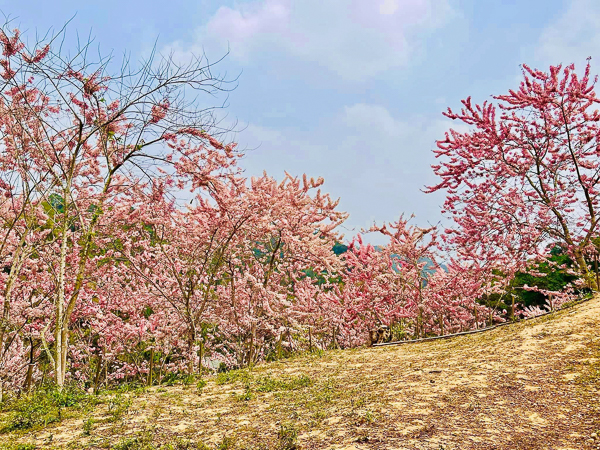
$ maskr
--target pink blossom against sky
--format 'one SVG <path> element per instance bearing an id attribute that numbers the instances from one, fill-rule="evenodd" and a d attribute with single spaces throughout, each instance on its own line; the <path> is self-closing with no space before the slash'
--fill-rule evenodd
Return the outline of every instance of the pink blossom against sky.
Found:
<path id="1" fill-rule="evenodd" d="M 281 179 L 284 171 L 325 177 L 324 190 L 341 199 L 340 207 L 350 212 L 347 235 L 378 222 L 395 220 L 401 212 L 416 215 L 415 224 L 424 225 L 442 220 L 440 209 L 444 195 L 421 193 L 422 186 L 434 183 L 432 150 L 453 122 L 440 115 L 447 107 L 458 108 L 462 99 L 470 95 L 478 103 L 517 87 L 521 63 L 545 69 L 551 64 L 574 62 L 582 70 L 586 58 L 592 55 L 592 73 L 600 73 L 600 2 L 589 0 L 485 0 L 254 0 L 250 1 L 174 0 L 169 2 L 149 0 L 86 2 L 70 0 L 17 2 L 13 0 L 0 0 L 0 10 L 31 36 L 45 33 L 50 27 L 59 28 L 72 17 L 68 44 L 76 41 L 75 29 L 84 40 L 91 32 L 102 51 L 119 57 L 127 50 L 135 61 L 147 55 L 156 41 L 159 50 L 183 59 L 204 51 L 212 61 L 221 58 L 229 46 L 230 55 L 216 67 L 231 78 L 240 74 L 237 89 L 230 93 L 223 115 L 225 124 L 237 122 L 238 132 L 228 136 L 248 150 L 243 164 L 249 174 L 261 174 L 263 170 Z"/>

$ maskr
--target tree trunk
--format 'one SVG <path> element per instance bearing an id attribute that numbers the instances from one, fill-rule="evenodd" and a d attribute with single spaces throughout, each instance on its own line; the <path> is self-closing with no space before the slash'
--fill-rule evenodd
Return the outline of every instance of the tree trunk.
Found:
<path id="1" fill-rule="evenodd" d="M 515 297 L 512 293 L 511 296 L 511 321 L 515 321 Z"/>
<path id="2" fill-rule="evenodd" d="M 596 290 L 600 289 L 600 275 L 598 272 L 598 254 L 596 254 L 596 262 L 595 260 L 596 266 L 595 268 L 596 272 Z"/>
<path id="3" fill-rule="evenodd" d="M 102 353 L 99 353 L 97 363 L 96 373 L 94 379 L 94 385 L 93 392 L 95 396 L 98 392 L 99 385 L 100 381 L 100 377 L 102 372 L 102 364 L 103 362 Z"/>
<path id="4" fill-rule="evenodd" d="M 30 351 L 28 367 L 23 387 L 23 392 L 28 392 L 32 384 L 33 374 L 33 369 L 35 364 L 34 351 L 34 346 L 33 341 L 30 337 Z"/>
<path id="5" fill-rule="evenodd" d="M 66 270 L 67 242 L 67 221 L 65 217 L 62 232 L 62 238 L 60 256 L 60 261 L 58 281 L 58 293 L 56 302 L 55 333 L 55 356 L 54 360 L 55 364 L 54 370 L 55 382 L 60 391 L 64 386 L 66 370 L 66 351 L 68 351 L 67 342 L 64 342 L 67 335 L 65 327 L 69 325 L 65 323 L 64 311 L 65 301 L 65 286 L 66 282 L 65 278 Z"/>
<path id="6" fill-rule="evenodd" d="M 203 338 L 200 342 L 200 346 L 199 363 L 199 373 L 202 377 L 203 371 L 203 363 L 202 363 L 204 356 L 204 341 Z"/>
<path id="7" fill-rule="evenodd" d="M 596 278 L 591 274 L 582 252 L 579 249 L 574 252 L 575 257 L 575 261 L 579 269 L 580 274 L 584 277 L 588 284 L 588 287 L 593 290 L 598 290 L 598 284 Z"/>
<path id="8" fill-rule="evenodd" d="M 154 348 L 152 348 L 151 351 L 150 356 L 149 369 L 147 379 L 147 386 L 151 386 L 152 384 L 152 378 L 154 367 Z"/>
<path id="9" fill-rule="evenodd" d="M 29 256 L 21 249 L 25 242 L 26 233 L 21 239 L 15 252 L 8 277 L 6 281 L 4 292 L 4 298 L 2 312 L 2 316 L 0 319 L 0 360 L 1 362 L 5 350 L 4 347 L 4 338 L 8 325 L 10 313 L 10 306 L 14 284 L 26 258 Z"/>

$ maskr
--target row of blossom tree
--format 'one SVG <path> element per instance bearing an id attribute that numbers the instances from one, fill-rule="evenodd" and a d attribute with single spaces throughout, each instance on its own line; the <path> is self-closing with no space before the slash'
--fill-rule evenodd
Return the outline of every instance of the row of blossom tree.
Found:
<path id="1" fill-rule="evenodd" d="M 377 249 L 356 237 L 341 256 L 332 250 L 343 238 L 337 230 L 348 215 L 337 209 L 338 203 L 319 190 L 323 180 L 287 175 L 281 183 L 268 176 L 246 179 L 238 165 L 241 155 L 233 144 L 222 144 L 211 109 L 201 109 L 198 95 L 223 89 L 223 80 L 211 75 L 212 66 L 198 59 L 183 67 L 168 59 L 152 59 L 133 72 L 126 64 L 118 75 L 109 75 L 110 59 L 90 60 L 87 46 L 68 56 L 55 50 L 54 40 L 27 48 L 19 33 L 5 28 L 0 33 L 2 84 L 0 88 L 0 267 L 0 381 L 2 389 L 19 392 L 48 381 L 62 387 L 70 378 L 94 387 L 119 379 L 141 379 L 149 383 L 174 374 L 196 374 L 220 362 L 230 367 L 252 365 L 259 360 L 302 349 L 357 346 L 365 343 L 369 330 L 385 323 L 401 338 L 457 332 L 504 320 L 502 312 L 481 304 L 481 297 L 502 292 L 516 272 L 527 268 L 533 257 L 543 257 L 547 244 L 559 245 L 571 256 L 582 283 L 597 288 L 588 263 L 596 236 L 599 165 L 597 137 L 599 112 L 587 113 L 597 101 L 589 81 L 589 65 L 580 81 L 569 66 L 560 78 L 560 67 L 552 67 L 549 75 L 525 67 L 527 75 L 519 91 L 501 97 L 503 114 L 497 123 L 493 105 L 472 106 L 468 99 L 461 114 L 446 113 L 475 127 L 468 133 L 451 132 L 438 145 L 441 164 L 433 168 L 443 181 L 429 190 L 448 190 L 446 206 L 457 226 L 443 232 L 410 226 L 402 217 L 396 222 L 369 230 L 389 237 L 389 244 Z M 555 306 L 570 295 L 556 292 Z"/>

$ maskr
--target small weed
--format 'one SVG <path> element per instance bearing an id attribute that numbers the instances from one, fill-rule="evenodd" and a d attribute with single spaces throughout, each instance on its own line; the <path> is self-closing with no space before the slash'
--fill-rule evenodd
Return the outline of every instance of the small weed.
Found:
<path id="1" fill-rule="evenodd" d="M 138 432 L 133 436 L 124 437 L 111 447 L 109 448 L 112 450 L 157 450 L 157 447 L 153 443 L 153 429 L 145 429 L 145 430 Z"/>
<path id="2" fill-rule="evenodd" d="M 109 448 L 112 450 L 213 450 L 201 441 L 195 443 L 191 441 L 181 438 L 177 438 L 173 441 L 167 442 L 159 445 L 154 443 L 154 429 L 146 429 L 143 431 L 139 432 L 134 436 L 125 437 Z M 232 447 L 222 447 L 228 449 Z"/>
<path id="3" fill-rule="evenodd" d="M 113 450 L 141 450 L 149 447 L 141 440 L 137 437 L 132 438 L 123 438 L 110 448 Z"/>
<path id="4" fill-rule="evenodd" d="M 325 419 L 327 417 L 327 413 L 325 411 L 319 410 L 312 415 L 313 419 L 319 423 Z"/>
<path id="5" fill-rule="evenodd" d="M 172 372 L 165 375 L 162 379 L 160 383 L 167 386 L 173 386 L 177 384 L 189 385 L 194 383 L 198 376 L 199 375 L 179 372 Z"/>
<path id="6" fill-rule="evenodd" d="M 95 421 L 92 417 L 89 418 L 83 422 L 83 433 L 85 436 L 89 436 L 91 433 Z"/>
<path id="7" fill-rule="evenodd" d="M 319 348 L 315 348 L 309 353 L 315 356 L 320 358 L 324 356 L 325 352 L 325 350 Z"/>
<path id="8" fill-rule="evenodd" d="M 364 397 L 360 397 L 355 400 L 354 398 L 351 398 L 351 405 L 355 408 L 360 408 L 366 405 L 366 401 Z"/>
<path id="9" fill-rule="evenodd" d="M 203 443 L 195 444 L 190 441 L 184 439 L 176 438 L 175 442 L 171 442 L 161 445 L 159 449 L 162 450 L 193 450 L 191 449 L 210 450 Z"/>
<path id="10" fill-rule="evenodd" d="M 240 394 L 236 394 L 236 393 L 233 394 L 235 399 L 240 402 L 243 401 L 249 401 L 253 399 L 254 395 L 251 388 L 249 384 L 245 386 L 245 388 L 244 392 Z"/>
<path id="11" fill-rule="evenodd" d="M 218 385 L 229 384 L 236 382 L 247 382 L 251 380 L 251 375 L 247 369 L 242 369 L 240 370 L 234 370 L 226 372 L 220 373 L 217 375 L 216 382 Z"/>
<path id="12" fill-rule="evenodd" d="M 298 450 L 299 448 L 297 442 L 298 432 L 296 428 L 293 424 L 282 424 L 278 432 L 278 450 Z"/>
<path id="13" fill-rule="evenodd" d="M 123 395 L 119 393 L 110 399 L 108 406 L 109 419 L 107 420 L 110 422 L 115 422 L 120 420 L 126 413 L 131 405 L 132 401 L 128 398 L 123 396 Z"/>
<path id="14" fill-rule="evenodd" d="M 206 385 L 207 385 L 207 381 L 203 379 L 200 379 L 197 384 L 196 386 L 199 392 L 199 394 Z"/>
<path id="15" fill-rule="evenodd" d="M 222 440 L 215 449 L 220 450 L 230 450 L 234 448 L 235 442 L 235 441 L 233 437 L 224 436 Z"/>

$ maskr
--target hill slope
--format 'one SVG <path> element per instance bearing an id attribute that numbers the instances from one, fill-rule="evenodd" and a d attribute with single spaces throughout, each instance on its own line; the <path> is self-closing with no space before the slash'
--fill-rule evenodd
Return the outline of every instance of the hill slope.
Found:
<path id="1" fill-rule="evenodd" d="M 262 365 L 251 371 L 237 371 L 207 379 L 208 383 L 199 390 L 195 385 L 154 388 L 131 395 L 131 404 L 116 421 L 107 420 L 115 403 L 108 400 L 83 417 L 68 419 L 53 427 L 14 436 L 20 442 L 35 442 L 39 448 L 49 447 L 92 448 L 111 447 L 124 449 L 159 448 L 159 442 L 172 442 L 172 448 L 392 449 L 571 449 L 600 448 L 600 441 L 590 437 L 600 430 L 600 299 L 596 298 L 573 308 L 527 322 L 504 327 L 481 334 L 408 345 L 329 352 Z M 88 434 L 84 435 L 83 419 L 91 419 Z"/>

